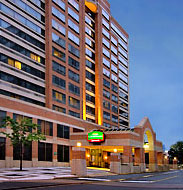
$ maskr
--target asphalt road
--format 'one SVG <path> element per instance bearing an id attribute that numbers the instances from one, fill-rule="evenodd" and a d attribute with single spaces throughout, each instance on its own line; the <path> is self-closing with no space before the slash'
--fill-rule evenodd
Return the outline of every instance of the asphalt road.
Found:
<path id="1" fill-rule="evenodd" d="M 42 190 L 93 190 L 97 189 L 102 190 L 142 190 L 173 189 L 173 190 L 178 189 L 183 189 L 183 170 L 177 170 L 175 171 L 164 172 L 158 173 L 149 173 L 137 174 L 121 175 L 109 176 L 93 178 L 63 179 L 52 180 L 48 181 L 46 180 L 31 182 L 6 182 L 0 183 L 0 190 L 9 190 L 22 189 L 33 190 L 37 189 Z"/>

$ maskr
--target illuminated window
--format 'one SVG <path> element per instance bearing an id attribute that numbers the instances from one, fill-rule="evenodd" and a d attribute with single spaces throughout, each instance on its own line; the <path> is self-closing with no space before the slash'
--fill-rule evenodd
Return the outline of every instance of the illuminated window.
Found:
<path id="1" fill-rule="evenodd" d="M 21 70 L 21 63 L 17 61 L 15 61 L 15 67 Z"/>
<path id="2" fill-rule="evenodd" d="M 32 53 L 30 55 L 31 59 L 32 59 L 40 63 L 41 62 L 40 58 L 41 57 Z"/>
<path id="3" fill-rule="evenodd" d="M 13 60 L 9 58 L 8 59 L 8 64 L 12 66 L 14 66 L 14 60 Z"/>

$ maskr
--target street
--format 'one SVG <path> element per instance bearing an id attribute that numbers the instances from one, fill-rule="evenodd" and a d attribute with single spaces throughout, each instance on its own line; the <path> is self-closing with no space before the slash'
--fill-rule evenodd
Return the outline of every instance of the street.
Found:
<path id="1" fill-rule="evenodd" d="M 147 173 L 140 174 L 118 175 L 108 176 L 93 178 L 83 178 L 67 179 L 45 180 L 36 181 L 10 182 L 6 182 L 0 183 L 0 189 L 3 190 L 27 189 L 54 190 L 94 190 L 92 189 L 108 190 L 112 189 L 117 190 L 144 190 L 149 189 L 153 190 L 158 189 L 183 189 L 183 170 L 172 170 L 174 171 L 165 172 Z"/>

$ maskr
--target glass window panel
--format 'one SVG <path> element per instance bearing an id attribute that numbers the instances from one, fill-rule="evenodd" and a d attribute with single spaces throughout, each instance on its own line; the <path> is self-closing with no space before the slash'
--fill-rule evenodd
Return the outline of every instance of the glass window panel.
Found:
<path id="1" fill-rule="evenodd" d="M 79 38 L 69 31 L 68 32 L 68 38 L 72 41 L 78 45 L 80 44 L 80 42 Z"/>
<path id="2" fill-rule="evenodd" d="M 109 48 L 110 48 L 110 43 L 104 38 L 102 38 L 102 40 L 103 44 Z"/>
<path id="3" fill-rule="evenodd" d="M 58 9 L 53 6 L 52 7 L 52 14 L 62 21 L 63 22 L 65 23 L 65 15 L 61 13 Z"/>
<path id="4" fill-rule="evenodd" d="M 103 8 L 102 10 L 102 14 L 109 22 L 109 15 Z"/>
<path id="5" fill-rule="evenodd" d="M 102 33 L 109 39 L 110 39 L 110 35 L 108 31 L 103 28 L 102 29 Z"/>
<path id="6" fill-rule="evenodd" d="M 103 54 L 107 56 L 109 58 L 110 58 L 110 54 L 108 50 L 103 47 Z"/>
<path id="7" fill-rule="evenodd" d="M 69 6 L 68 9 L 68 14 L 74 19 L 78 22 L 79 22 L 79 18 L 78 14 L 73 11 Z"/>
<path id="8" fill-rule="evenodd" d="M 74 22 L 69 19 L 68 20 L 68 26 L 76 32 L 79 33 L 79 26 L 74 23 Z"/>
<path id="9" fill-rule="evenodd" d="M 61 0 L 53 0 L 53 2 L 57 4 L 61 9 L 65 10 L 65 3 Z"/>
<path id="10" fill-rule="evenodd" d="M 110 68 L 110 62 L 106 59 L 103 57 L 103 64 L 109 68 Z"/>
<path id="11" fill-rule="evenodd" d="M 63 26 L 53 19 L 52 20 L 52 27 L 57 30 L 62 34 L 65 35 L 65 28 Z"/>
<path id="12" fill-rule="evenodd" d="M 111 65 L 111 70 L 115 72 L 116 74 L 118 71 L 117 67 L 115 67 L 112 63 Z"/>
<path id="13" fill-rule="evenodd" d="M 110 77 L 110 71 L 106 70 L 108 69 L 103 68 L 103 74 L 108 77 Z"/>
<path id="14" fill-rule="evenodd" d="M 78 11 L 79 11 L 79 4 L 74 0 L 68 0 L 69 3 Z"/>
<path id="15" fill-rule="evenodd" d="M 104 19 L 102 19 L 102 23 L 109 31 L 109 23 Z"/>

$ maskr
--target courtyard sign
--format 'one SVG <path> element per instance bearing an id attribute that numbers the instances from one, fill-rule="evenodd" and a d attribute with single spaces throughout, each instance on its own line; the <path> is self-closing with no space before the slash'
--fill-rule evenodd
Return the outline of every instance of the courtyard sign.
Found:
<path id="1" fill-rule="evenodd" d="M 88 132 L 87 140 L 90 142 L 100 142 L 104 141 L 104 133 L 100 131 L 93 131 L 89 133 Z"/>

